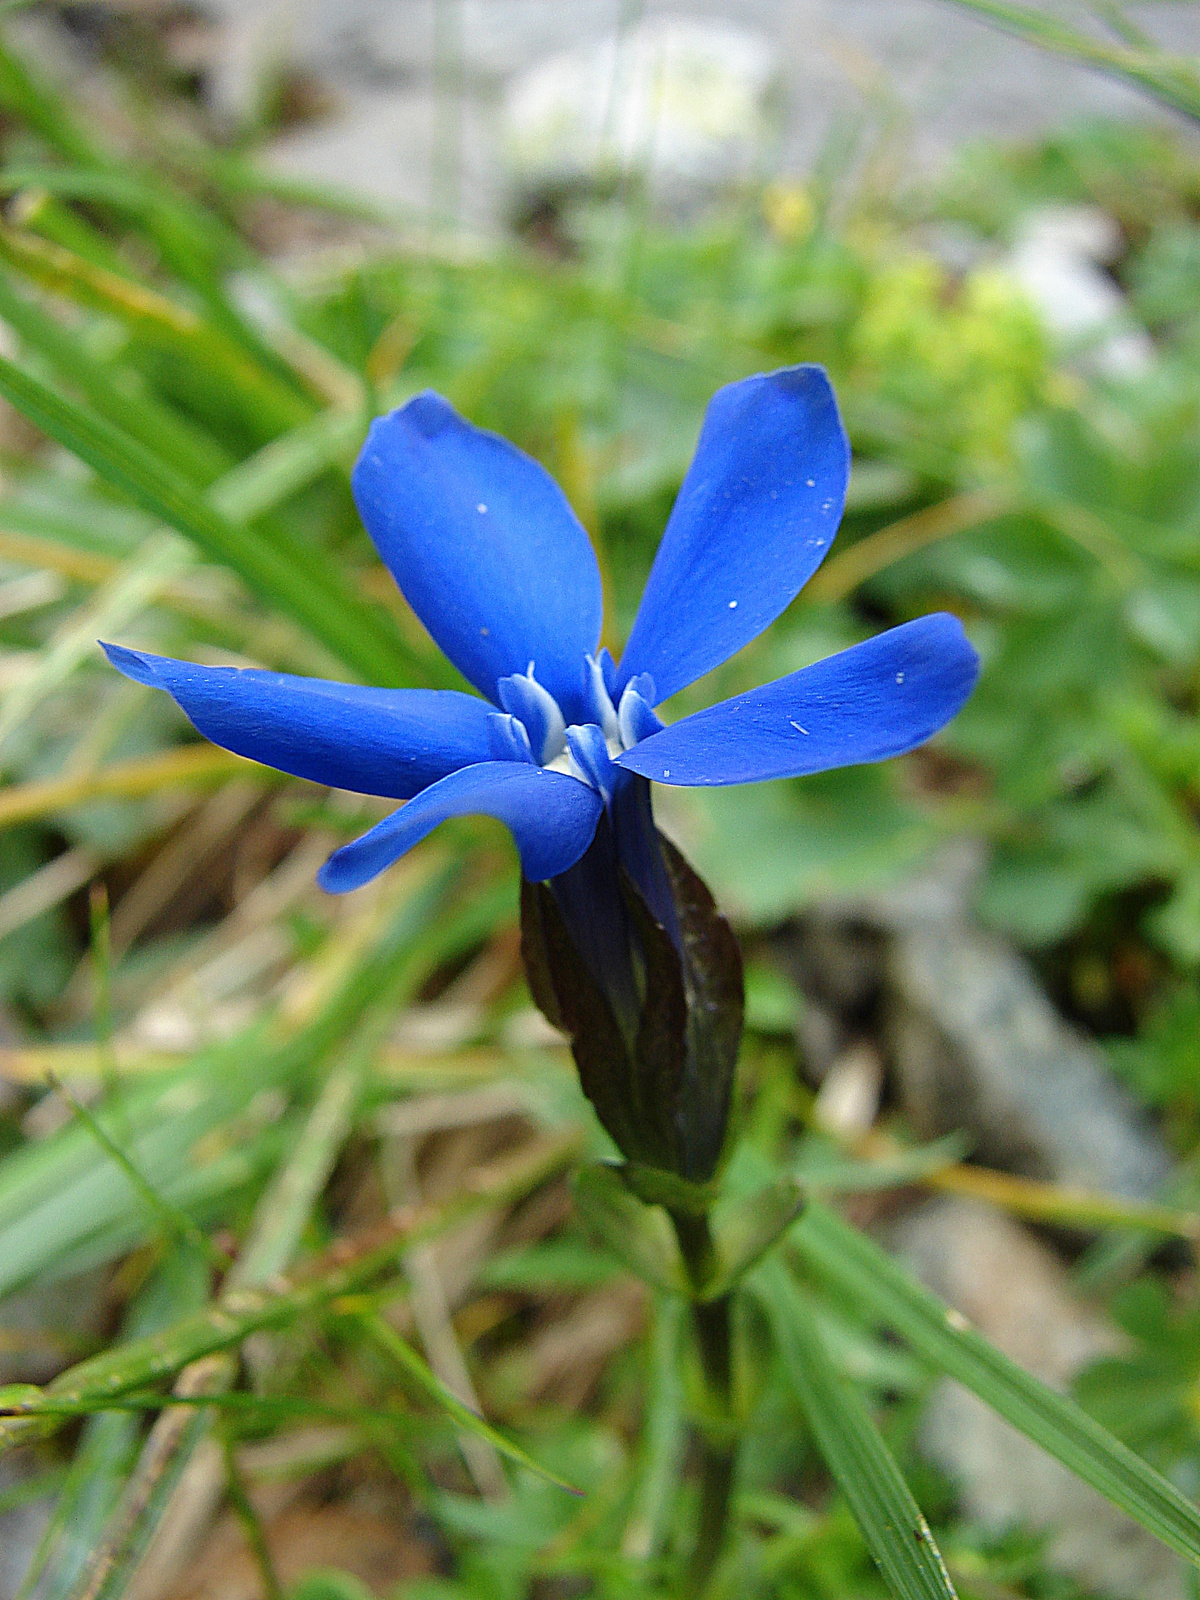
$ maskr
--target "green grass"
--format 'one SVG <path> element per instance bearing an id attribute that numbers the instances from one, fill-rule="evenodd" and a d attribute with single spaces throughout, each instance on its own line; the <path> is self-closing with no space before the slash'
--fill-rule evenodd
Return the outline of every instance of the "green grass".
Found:
<path id="1" fill-rule="evenodd" d="M 274 1593 L 254 1446 L 294 1448 L 305 1482 L 337 1470 L 431 1516 L 450 1575 L 401 1592 L 518 1600 L 587 1582 L 598 1597 L 681 1593 L 698 1493 L 689 1428 L 743 1433 L 732 1540 L 711 1592 L 759 1596 L 1071 1594 L 1018 1529 L 1007 1544 L 971 1527 L 912 1445 L 927 1376 L 948 1372 L 1177 1551 L 1200 1560 L 1200 1521 L 1187 1492 L 1200 1480 L 1195 1285 L 1167 1259 L 1147 1269 L 1146 1211 L 1061 1202 L 1094 1239 L 1082 1269 L 1116 1296 L 1130 1352 L 1080 1380 L 1078 1401 L 1053 1394 L 954 1322 L 873 1243 L 819 1205 L 791 1224 L 796 1173 L 827 1195 L 904 1187 L 962 1158 L 961 1143 L 855 1158 L 811 1134 L 786 985 L 763 980 L 765 935 L 822 893 L 884 886 L 960 833 L 988 847 L 976 911 L 1035 958 L 1062 1007 L 1110 1043 L 1114 1067 L 1163 1118 L 1182 1165 L 1159 1213 L 1186 1235 L 1197 1204 L 1196 988 L 1200 954 L 1200 274 L 1200 167 L 1182 140 L 1080 127 L 1028 148 L 971 151 L 935 193 L 880 199 L 842 179 L 791 210 L 755 193 L 687 229 L 664 228 L 601 204 L 568 212 L 569 258 L 383 243 L 285 276 L 253 246 L 256 198 L 271 187 L 245 155 L 160 142 L 135 162 L 99 140 L 25 64 L 0 47 L 0 188 L 18 199 L 0 233 L 0 314 L 14 335 L 0 362 L 0 392 L 39 433 L 5 422 L 0 500 L 0 598 L 31 571 L 57 575 L 38 603 L 0 614 L 0 998 L 24 1039 L 0 1063 L 14 1090 L 0 1115 L 0 1332 L 8 1297 L 106 1273 L 108 1322 L 54 1330 L 60 1375 L 0 1392 L 0 1448 L 21 1445 L 55 1506 L 22 1595 L 118 1600 L 159 1527 L 180 1517 L 189 1463 L 214 1443 L 267 1593 Z M 535 1033 L 515 953 L 516 873 L 507 840 L 490 824 L 455 822 L 367 892 L 333 902 L 311 883 L 323 853 L 379 815 L 376 805 L 200 753 L 174 710 L 108 670 L 93 643 L 102 634 L 173 654 L 392 684 L 446 684 L 450 673 L 383 575 L 352 509 L 347 473 L 370 416 L 428 385 L 537 455 L 561 481 L 595 540 L 606 583 L 609 643 L 620 645 L 712 389 L 743 374 L 798 360 L 822 360 L 833 374 L 856 449 L 849 513 L 825 572 L 765 637 L 679 700 L 678 711 L 763 680 L 935 606 L 960 613 L 985 658 L 979 692 L 930 756 L 742 793 L 689 796 L 675 817 L 719 899 L 737 914 L 754 975 L 737 1150 L 716 1219 L 721 1293 L 746 1272 L 733 1416 L 705 1412 L 666 1219 L 621 1182 L 564 1054 Z M 1153 377 L 1120 389 L 1064 369 L 1031 313 L 986 261 L 959 278 L 923 249 L 913 221 L 954 219 L 987 242 L 1039 199 L 1103 202 L 1129 241 L 1117 270 L 1161 352 Z M 336 1469 L 299 1449 L 313 1427 L 332 1430 Z M 278 311 L 260 323 L 232 288 L 236 272 Z M 86 878 L 105 883 L 111 917 L 86 913 Z M 663 1291 L 634 1300 L 630 1268 Z M 585 1161 L 574 1212 L 564 1180 Z M 584 1333 L 614 1329 L 591 1359 Z M 577 1358 L 554 1366 L 557 1331 Z"/>

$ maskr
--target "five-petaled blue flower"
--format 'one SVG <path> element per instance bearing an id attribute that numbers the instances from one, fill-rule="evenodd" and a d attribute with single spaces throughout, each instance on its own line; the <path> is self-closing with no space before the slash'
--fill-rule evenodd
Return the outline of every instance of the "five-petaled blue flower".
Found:
<path id="1" fill-rule="evenodd" d="M 713 397 L 619 666 L 600 644 L 602 583 L 586 532 L 546 471 L 505 439 L 473 427 L 432 391 L 374 422 L 352 476 L 357 506 L 384 562 L 433 639 L 484 698 L 459 691 L 362 687 L 259 670 L 208 668 L 106 644 L 110 662 L 132 679 L 167 690 L 202 734 L 227 749 L 320 784 L 408 801 L 361 837 L 333 854 L 319 876 L 326 890 L 348 891 L 372 879 L 450 816 L 489 813 L 510 827 L 528 880 L 555 879 L 581 860 L 607 808 L 620 859 L 666 925 L 673 921 L 644 855 L 650 835 L 647 779 L 670 785 L 730 785 L 791 776 L 895 756 L 924 742 L 960 709 L 977 679 L 978 658 L 955 617 L 938 613 L 904 624 L 802 670 L 664 726 L 654 708 L 733 655 L 781 614 L 826 555 L 842 514 L 850 451 L 824 371 L 806 364 L 730 384 Z"/>

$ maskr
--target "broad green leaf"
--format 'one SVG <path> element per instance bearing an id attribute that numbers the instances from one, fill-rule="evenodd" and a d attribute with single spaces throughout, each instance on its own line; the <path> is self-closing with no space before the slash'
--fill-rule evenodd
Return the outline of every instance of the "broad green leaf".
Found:
<path id="1" fill-rule="evenodd" d="M 739 1196 L 718 1204 L 710 1218 L 715 1250 L 715 1278 L 705 1288 L 704 1299 L 714 1299 L 730 1291 L 747 1271 L 765 1255 L 795 1219 L 804 1201 L 804 1190 L 793 1178 L 784 1177 L 750 1195 Z"/>
<path id="2" fill-rule="evenodd" d="M 664 1208 L 648 1204 L 633 1194 L 615 1167 L 592 1164 L 582 1167 L 575 1176 L 573 1186 L 576 1206 L 585 1224 L 593 1229 L 606 1246 L 631 1272 L 666 1292 L 684 1295 L 691 1293 L 674 1232 Z"/>
<path id="3" fill-rule="evenodd" d="M 1200 1567 L 1200 1513 L 1170 1483 L 1092 1419 L 1071 1398 L 1057 1394 L 1017 1366 L 969 1328 L 962 1317 L 915 1282 L 877 1246 L 815 1201 L 789 1237 L 805 1264 L 832 1283 L 870 1315 L 880 1318 L 911 1345 L 915 1352 L 977 1394 L 1000 1415 L 1169 1546 Z"/>
<path id="4" fill-rule="evenodd" d="M 850 1505 L 872 1555 L 896 1600 L 954 1600 L 955 1591 L 926 1521 L 857 1391 L 846 1383 L 827 1354 L 821 1334 L 802 1294 L 777 1258 L 759 1266 L 751 1285 L 767 1311 L 784 1371 L 805 1412 L 821 1452 Z"/>

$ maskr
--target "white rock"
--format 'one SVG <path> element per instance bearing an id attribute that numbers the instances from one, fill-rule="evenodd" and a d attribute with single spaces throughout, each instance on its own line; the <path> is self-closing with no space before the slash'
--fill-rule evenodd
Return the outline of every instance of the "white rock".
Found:
<path id="1" fill-rule="evenodd" d="M 1047 206 L 1034 209 L 1025 219 L 1007 262 L 1008 270 L 1038 310 L 1049 331 L 1065 345 L 1077 348 L 1084 363 L 1113 378 L 1136 378 L 1153 362 L 1154 346 L 1148 334 L 1133 321 L 1120 288 L 1102 269 L 1120 250 L 1120 233 L 1115 221 L 1102 210 L 1087 206 Z"/>
<path id="2" fill-rule="evenodd" d="M 506 154 L 515 183 L 525 192 L 603 185 L 629 170 L 645 175 L 657 197 L 674 204 L 708 195 L 754 171 L 770 138 L 769 92 L 779 72 L 775 52 L 764 36 L 720 22 L 661 17 L 550 58 L 516 77 L 503 103 Z"/>

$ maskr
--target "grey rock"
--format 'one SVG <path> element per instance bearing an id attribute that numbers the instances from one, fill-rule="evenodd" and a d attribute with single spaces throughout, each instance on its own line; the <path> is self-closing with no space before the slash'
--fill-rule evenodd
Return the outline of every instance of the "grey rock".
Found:
<path id="1" fill-rule="evenodd" d="M 947 1380 L 936 1387 L 921 1427 L 920 1446 L 957 1486 L 965 1513 L 974 1520 L 997 1531 L 1014 1524 L 1049 1532 L 1048 1561 L 1094 1591 L 1141 1600 L 1181 1600 L 1186 1591 L 1181 1562 L 1167 1549 L 961 1387 Z M 896 1229 L 891 1243 L 916 1274 L 1004 1353 L 1056 1389 L 1065 1387 L 1080 1368 L 1121 1348 L 1120 1335 L 1095 1312 L 1075 1301 L 1059 1261 L 1021 1226 L 1001 1213 L 958 1199 L 938 1199 L 909 1214 Z"/>
<path id="2" fill-rule="evenodd" d="M 1062 1019 L 1042 991 L 1029 965 L 1005 944 L 964 922 L 929 918 L 895 932 L 889 959 L 887 1033 L 905 1110 L 920 1136 L 933 1137 L 963 1127 L 977 1136 L 976 1154 L 989 1164 L 1041 1178 L 1132 1197 L 1152 1196 L 1169 1174 L 1168 1154 L 1137 1108 L 1112 1077 L 1100 1052 Z"/>
<path id="3" fill-rule="evenodd" d="M 973 1154 L 986 1163 L 1023 1174 L 1140 1199 L 1154 1195 L 1170 1173 L 1170 1158 L 1152 1126 L 1114 1079 L 1102 1052 L 1059 1015 L 1024 957 L 971 922 L 970 907 L 985 857 L 978 842 L 962 838 L 936 855 L 918 872 L 880 891 L 829 899 L 800 926 L 795 973 L 804 990 L 845 1017 L 877 997 L 890 1061 L 905 1112 L 918 1135 L 929 1139 L 963 1128 L 975 1138 Z"/>
<path id="4" fill-rule="evenodd" d="M 14 1508 L 0 1515 L 0 1600 L 12 1600 L 36 1551 L 48 1523 L 53 1503 L 53 1497 L 47 1497 Z M 17 1487 L 29 1474 L 33 1466 L 17 1458 L 9 1458 L 0 1463 L 0 1492 Z"/>
<path id="5" fill-rule="evenodd" d="M 228 114 L 249 114 L 261 94 L 255 81 L 286 61 L 318 76 L 341 102 L 342 112 L 322 128 L 284 140 L 269 160 L 280 170 L 297 177 L 326 177 L 333 168 L 344 185 L 377 199 L 390 184 L 397 203 L 428 202 L 437 163 L 460 159 L 467 176 L 457 184 L 460 222 L 477 231 L 498 228 L 504 217 L 505 171 L 495 115 L 507 81 L 558 52 L 594 49 L 633 10 L 624 0 L 318 0 L 207 0 L 227 37 L 224 67 L 213 74 L 214 93 Z M 823 149 L 843 146 L 865 119 L 887 117 L 890 141 L 901 141 L 911 167 L 936 170 L 964 139 L 990 135 L 1016 139 L 1058 125 L 1065 117 L 1095 115 L 1164 116 L 1134 89 L 1009 37 L 940 0 L 692 0 L 684 8 L 671 0 L 649 0 L 637 9 L 648 19 L 682 16 L 757 33 L 767 40 L 782 65 L 784 129 L 776 160 L 784 172 L 805 172 Z M 1200 49 L 1200 25 L 1194 7 L 1160 4 L 1139 7 L 1139 20 L 1168 47 Z M 397 155 L 396 129 L 426 126 L 424 106 L 441 95 L 461 101 L 460 134 L 414 132 Z M 378 107 L 381 95 L 397 103 L 389 116 Z"/>

